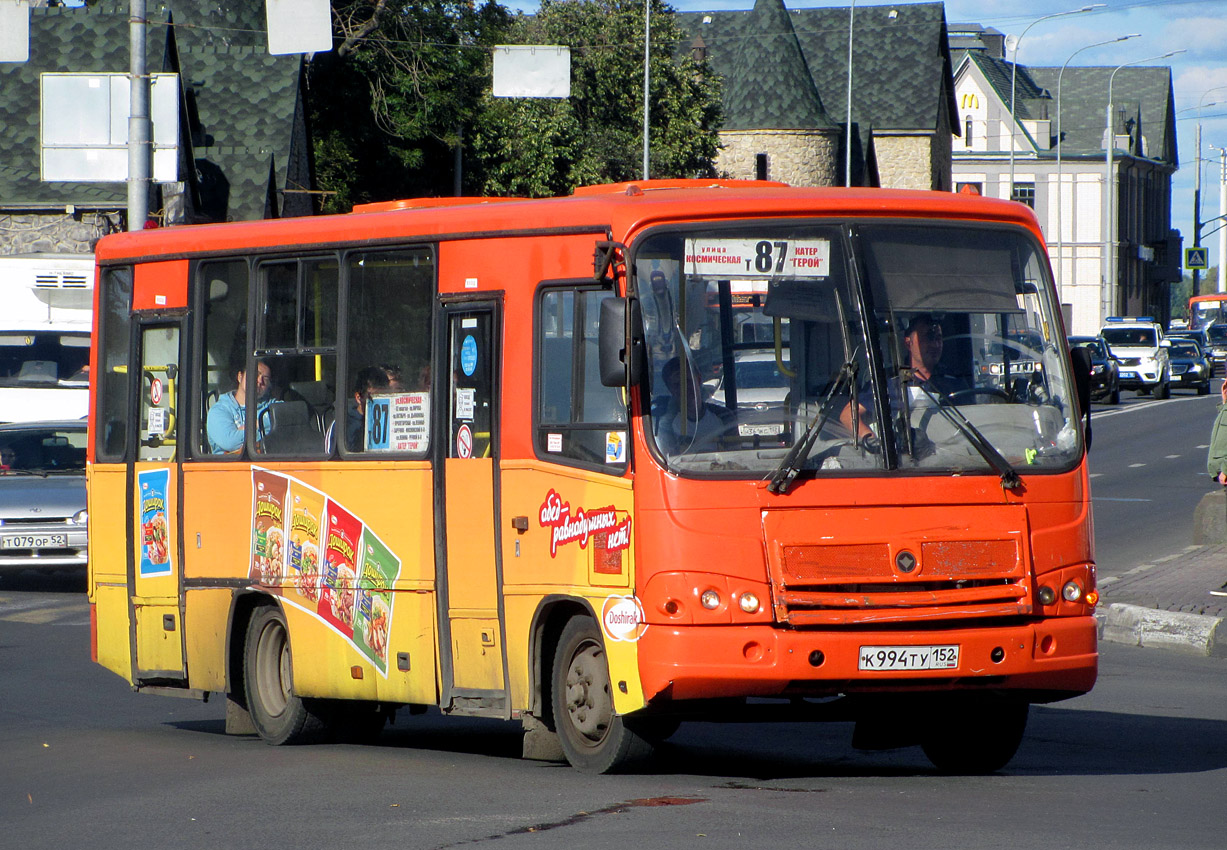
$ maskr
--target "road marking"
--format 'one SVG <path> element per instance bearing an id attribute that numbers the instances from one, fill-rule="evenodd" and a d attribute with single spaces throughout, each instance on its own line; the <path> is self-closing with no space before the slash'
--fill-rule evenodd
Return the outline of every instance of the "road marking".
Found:
<path id="1" fill-rule="evenodd" d="M 1093 479 L 1101 476 L 1103 474 L 1101 473 L 1090 473 L 1087 478 Z"/>
<path id="2" fill-rule="evenodd" d="M 1129 502 L 1148 503 L 1153 501 L 1152 499 L 1142 498 L 1131 498 L 1109 497 L 1094 497 L 1091 499 L 1095 502 Z"/>
<path id="3" fill-rule="evenodd" d="M 0 595 L 0 621 L 30 624 L 89 625 L 89 603 L 83 599 L 64 604 L 64 594 L 46 596 L 36 595 L 19 595 Z"/>
<path id="4" fill-rule="evenodd" d="M 1166 456 L 1165 455 L 1165 459 L 1176 459 L 1181 457 L 1181 455 L 1179 454 L 1170 454 Z"/>
<path id="5" fill-rule="evenodd" d="M 1135 463 L 1129 465 L 1129 468 L 1138 468 L 1145 467 L 1147 464 L 1139 462 Z"/>
<path id="6" fill-rule="evenodd" d="M 1111 410 L 1093 409 L 1092 420 L 1127 414 L 1147 409 L 1151 407 L 1176 403 L 1204 401 L 1204 398 L 1195 396 L 1187 396 L 1178 398 L 1172 398 L 1161 401 L 1154 400 L 1117 407 Z"/>

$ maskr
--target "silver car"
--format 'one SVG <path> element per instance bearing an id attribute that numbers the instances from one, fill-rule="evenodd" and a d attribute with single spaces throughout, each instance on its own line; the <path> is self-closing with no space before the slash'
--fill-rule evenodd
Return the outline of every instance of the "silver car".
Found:
<path id="1" fill-rule="evenodd" d="M 58 422 L 36 422 L 0 425 L 0 570 L 84 566 L 87 561 L 87 521 L 85 475 L 86 424 L 84 420 Z"/>

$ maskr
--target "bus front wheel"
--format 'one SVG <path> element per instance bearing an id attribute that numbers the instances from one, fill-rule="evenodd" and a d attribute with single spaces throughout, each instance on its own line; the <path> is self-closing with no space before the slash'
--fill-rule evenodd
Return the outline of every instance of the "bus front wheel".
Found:
<path id="1" fill-rule="evenodd" d="M 277 606 L 266 606 L 256 610 L 248 624 L 244 653 L 244 675 L 248 706 L 252 720 L 261 738 L 273 745 L 313 742 L 324 738 L 330 727 L 318 702 L 300 698 L 294 694 L 290 646 L 285 616 Z"/>
<path id="2" fill-rule="evenodd" d="M 921 742 L 922 749 L 933 765 L 942 773 L 960 775 L 983 775 L 999 771 L 1013 758 L 1021 742 L 1027 724 L 1029 705 L 1026 701 L 1005 695 L 989 694 L 969 694 L 949 697 L 938 702 L 928 716 Z"/>
<path id="3" fill-rule="evenodd" d="M 653 748 L 646 739 L 630 729 L 614 710 L 611 683 L 603 642 L 597 624 L 588 617 L 571 619 L 563 630 L 554 659 L 552 678 L 552 703 L 556 731 L 565 756 L 572 766 L 586 773 L 605 773 L 617 771 L 648 756 Z"/>

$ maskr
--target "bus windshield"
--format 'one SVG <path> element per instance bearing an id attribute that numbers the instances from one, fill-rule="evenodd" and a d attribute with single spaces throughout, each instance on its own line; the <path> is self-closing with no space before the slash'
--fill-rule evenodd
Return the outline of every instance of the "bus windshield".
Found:
<path id="1" fill-rule="evenodd" d="M 638 245 L 633 262 L 648 352 L 647 429 L 667 467 L 683 475 L 755 478 L 906 469 L 934 473 L 995 473 L 1015 482 L 1017 473 L 1068 469 L 1082 450 L 1044 254 L 1028 235 L 1008 228 L 926 224 L 761 224 L 654 233 Z"/>

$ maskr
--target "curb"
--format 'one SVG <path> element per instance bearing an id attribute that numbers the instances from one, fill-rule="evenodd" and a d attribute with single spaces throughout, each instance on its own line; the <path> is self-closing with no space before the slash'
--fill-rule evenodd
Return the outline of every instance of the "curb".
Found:
<path id="1" fill-rule="evenodd" d="M 1113 603 L 1095 612 L 1100 640 L 1143 647 L 1161 648 L 1194 653 L 1205 656 L 1227 657 L 1227 627 L 1223 627 L 1224 618 L 1206 615 L 1156 609 L 1120 603 Z"/>

